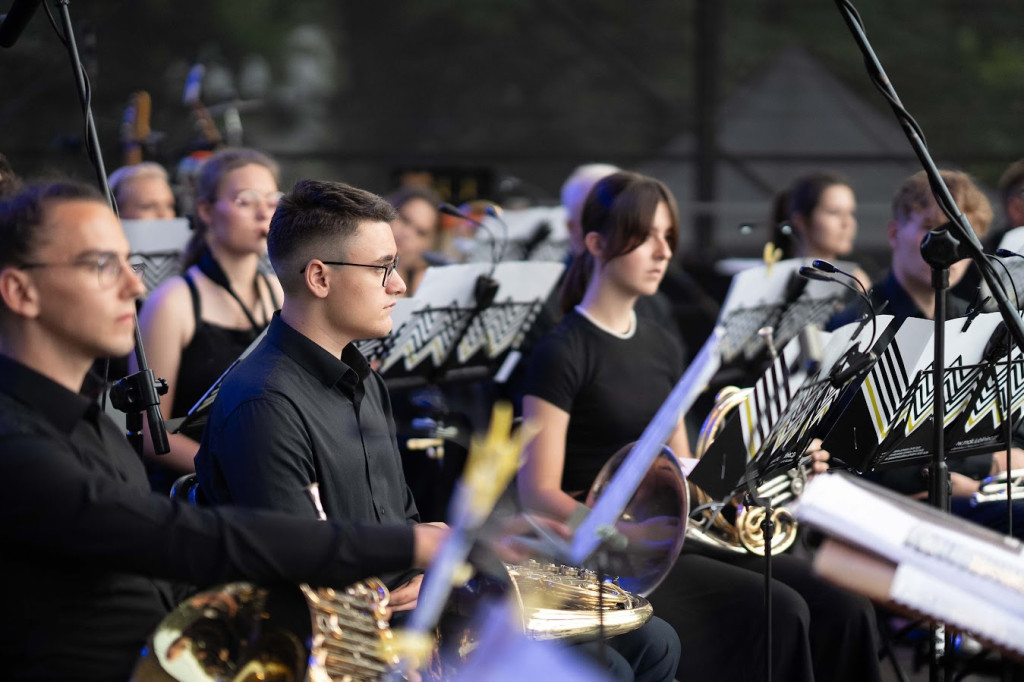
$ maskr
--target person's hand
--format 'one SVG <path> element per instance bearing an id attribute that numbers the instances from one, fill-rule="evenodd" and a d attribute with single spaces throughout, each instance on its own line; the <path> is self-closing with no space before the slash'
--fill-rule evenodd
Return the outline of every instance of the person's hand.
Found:
<path id="1" fill-rule="evenodd" d="M 980 482 L 957 472 L 951 472 L 950 476 L 952 487 L 952 497 L 968 497 L 978 492 L 980 487 Z"/>
<path id="2" fill-rule="evenodd" d="M 810 479 L 819 474 L 825 473 L 829 468 L 830 453 L 826 450 L 822 448 L 823 440 L 814 437 L 803 454 L 810 458 L 808 462 L 810 466 L 808 477 Z"/>
<path id="3" fill-rule="evenodd" d="M 413 526 L 414 539 L 413 568 L 426 568 L 433 560 L 438 550 L 449 534 L 449 529 L 442 525 L 428 524 L 424 523 Z"/>
<path id="4" fill-rule="evenodd" d="M 423 575 L 421 574 L 416 576 L 407 582 L 390 591 L 390 599 L 388 604 L 387 613 L 389 619 L 393 611 L 404 611 L 413 610 L 416 606 L 420 589 L 423 581 Z"/>
<path id="5" fill-rule="evenodd" d="M 572 529 L 564 523 L 533 513 L 528 518 L 524 513 L 499 522 L 496 528 L 495 538 L 488 543 L 491 550 L 505 563 L 519 564 L 537 554 L 536 550 L 519 540 L 539 535 L 534 526 L 539 526 L 547 533 L 563 540 L 567 540 L 572 537 Z"/>

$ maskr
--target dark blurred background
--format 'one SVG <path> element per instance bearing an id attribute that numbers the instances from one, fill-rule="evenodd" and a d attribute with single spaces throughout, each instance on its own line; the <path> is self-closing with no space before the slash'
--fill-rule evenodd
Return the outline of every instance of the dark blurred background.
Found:
<path id="1" fill-rule="evenodd" d="M 450 0 L 371 2 L 326 0 L 107 0 L 69 4 L 92 89 L 92 102 L 109 171 L 122 164 L 122 121 L 131 93 L 144 89 L 152 95 L 152 130 L 144 156 L 173 167 L 203 140 L 182 95 L 190 67 L 203 64 L 202 98 L 224 135 L 277 156 L 284 168 L 284 187 L 303 175 L 343 180 L 382 193 L 392 188 L 405 172 L 430 171 L 441 191 L 457 201 L 476 197 L 552 204 L 565 175 L 580 162 L 605 161 L 655 174 L 670 183 L 686 213 L 685 258 L 758 253 L 765 234 L 740 235 L 739 223 L 765 221 L 770 197 L 801 172 L 828 167 L 850 175 L 860 200 L 860 260 L 883 248 L 889 198 L 898 181 L 920 167 L 893 118 L 869 82 L 858 51 L 834 3 L 827 0 L 669 0 L 627 3 L 620 0 Z M 1024 155 L 1019 127 L 1024 116 L 1024 5 L 1017 0 L 857 0 L 870 38 L 907 108 L 916 116 L 940 165 L 964 168 L 991 189 L 1007 164 Z M 83 147 L 83 123 L 67 55 L 40 9 L 14 47 L 0 51 L 0 149 L 23 177 L 55 171 L 92 178 Z"/>

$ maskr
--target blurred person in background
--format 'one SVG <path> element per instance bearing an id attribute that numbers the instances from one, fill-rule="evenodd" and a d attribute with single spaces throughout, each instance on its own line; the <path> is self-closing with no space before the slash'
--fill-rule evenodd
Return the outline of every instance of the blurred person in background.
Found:
<path id="1" fill-rule="evenodd" d="M 167 171 L 159 164 L 152 162 L 142 162 L 138 164 L 120 167 L 109 176 L 108 183 L 117 204 L 119 217 L 124 220 L 137 220 L 170 219 L 176 216 L 176 206 L 175 197 L 170 185 Z"/>
<path id="2" fill-rule="evenodd" d="M 773 203 L 771 221 L 773 233 L 772 242 L 781 250 L 783 259 L 800 258 L 809 260 L 820 259 L 835 263 L 852 255 L 857 232 L 856 197 L 848 181 L 840 175 L 828 172 L 817 172 L 800 177 L 786 190 L 777 195 Z M 869 276 L 859 266 L 852 273 L 865 288 L 870 286 Z"/>
<path id="3" fill-rule="evenodd" d="M 440 196 L 429 187 L 409 185 L 398 189 L 387 197 L 388 202 L 398 211 L 399 217 L 391 224 L 397 246 L 400 263 L 398 271 L 408 287 L 405 296 L 412 296 L 418 287 L 426 269 L 430 264 L 424 257 L 433 254 L 434 260 L 442 258 L 436 251 L 439 245 L 439 217 L 438 206 L 441 202 Z"/>

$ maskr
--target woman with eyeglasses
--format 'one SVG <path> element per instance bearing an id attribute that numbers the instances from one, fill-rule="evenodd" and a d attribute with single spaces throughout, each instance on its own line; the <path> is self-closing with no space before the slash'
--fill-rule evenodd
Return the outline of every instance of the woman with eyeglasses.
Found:
<path id="1" fill-rule="evenodd" d="M 139 321 L 149 364 L 155 375 L 167 379 L 168 391 L 160 400 L 164 418 L 182 417 L 265 328 L 283 297 L 278 279 L 259 267 L 266 250 L 270 221 L 280 197 L 278 164 L 262 153 L 252 149 L 230 148 L 217 151 L 201 166 L 196 182 L 194 233 L 182 256 L 183 275 L 169 280 L 153 291 L 141 309 Z M 148 460 L 153 489 L 166 492 L 180 474 L 191 472 L 199 443 L 181 434 L 170 434 L 171 453 Z M 147 455 L 152 445 L 146 439 Z"/>

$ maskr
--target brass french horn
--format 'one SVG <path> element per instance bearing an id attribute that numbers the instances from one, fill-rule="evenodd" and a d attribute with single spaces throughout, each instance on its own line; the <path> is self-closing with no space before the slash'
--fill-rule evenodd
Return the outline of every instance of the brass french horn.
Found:
<path id="1" fill-rule="evenodd" d="M 766 550 L 762 525 L 765 515 L 765 508 L 745 506 L 740 495 L 725 504 L 715 501 L 691 482 L 691 492 L 697 501 L 686 536 L 692 540 L 738 553 L 751 553 L 763 556 Z M 772 519 L 774 526 L 772 541 L 772 553 L 782 553 L 789 549 L 797 538 L 798 525 L 794 515 L 787 506 L 801 494 L 807 479 L 803 467 L 799 466 L 764 482 L 757 490 L 759 497 L 769 497 L 772 502 Z M 694 451 L 698 459 L 705 454 L 730 414 L 745 401 L 752 389 L 729 386 L 719 390 L 714 406 L 703 424 Z"/>

